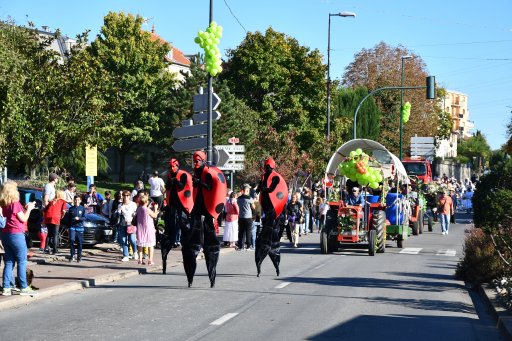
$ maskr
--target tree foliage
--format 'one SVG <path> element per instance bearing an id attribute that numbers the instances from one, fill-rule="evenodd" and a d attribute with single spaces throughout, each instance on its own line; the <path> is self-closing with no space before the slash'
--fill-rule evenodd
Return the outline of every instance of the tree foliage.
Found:
<path id="1" fill-rule="evenodd" d="M 85 147 L 85 143 L 90 142 L 107 129 L 110 122 L 108 116 L 102 112 L 104 103 L 101 97 L 102 85 L 81 51 L 87 41 L 87 33 L 78 36 L 78 42 L 69 56 L 63 57 L 47 47 L 61 34 L 57 31 L 54 35 L 42 35 L 31 26 L 27 28 L 16 26 L 12 23 L 2 22 L 0 30 L 0 53 L 2 54 L 0 72 L 2 79 L 2 124 L 8 144 L 4 144 L 8 153 L 10 161 L 29 165 L 34 176 L 36 166 L 50 162 L 59 154 L 68 153 L 80 146 Z"/>
<path id="2" fill-rule="evenodd" d="M 475 135 L 470 137 L 466 139 L 462 139 L 457 146 L 457 156 L 459 160 L 463 163 L 471 163 L 478 162 L 478 164 L 472 164 L 477 169 L 479 164 L 484 165 L 486 160 L 488 160 L 491 155 L 491 150 L 484 135 L 478 130 Z"/>
<path id="3" fill-rule="evenodd" d="M 362 86 L 357 88 L 341 88 L 336 91 L 332 102 L 333 106 L 330 111 L 334 117 L 344 117 L 348 119 L 353 123 L 353 119 L 355 111 L 362 99 L 368 94 L 368 90 Z M 375 102 L 375 98 L 368 97 L 362 105 L 358 113 L 357 122 L 357 137 L 374 140 L 378 139 L 380 132 L 380 123 L 381 113 Z M 353 138 L 353 129 L 347 129 L 347 132 L 343 135 L 343 139 L 346 141 Z"/>
<path id="4" fill-rule="evenodd" d="M 413 57 L 404 61 L 405 78 L 404 86 L 424 86 L 427 73 L 425 64 L 421 57 L 412 53 L 402 46 L 392 47 L 383 42 L 370 49 L 362 49 L 355 57 L 354 61 L 347 67 L 343 77 L 343 84 L 351 88 L 360 87 L 365 87 L 370 91 L 383 87 L 401 86 L 401 56 L 409 55 Z M 403 136 L 403 151 L 409 150 L 411 136 L 437 136 L 439 128 L 440 110 L 436 101 L 425 100 L 425 90 L 404 90 L 404 102 L 409 101 L 412 105 L 410 121 L 404 125 Z M 400 90 L 388 90 L 375 94 L 376 101 L 382 113 L 380 121 L 380 137 L 378 141 L 382 143 L 393 152 L 398 152 L 399 147 L 400 97 Z"/>
<path id="5" fill-rule="evenodd" d="M 105 81 L 107 87 L 104 93 L 104 98 L 106 102 L 105 111 L 116 117 L 117 128 L 111 132 L 114 144 L 118 148 L 120 157 L 120 181 L 124 181 L 124 156 L 135 144 L 153 141 L 153 133 L 158 130 L 158 118 L 164 111 L 164 105 L 171 89 L 175 86 L 175 80 L 173 74 L 164 71 L 166 66 L 164 57 L 170 49 L 169 45 L 162 41 L 152 39 L 150 33 L 141 29 L 144 20 L 140 15 L 134 16 L 130 14 L 109 12 L 104 19 L 104 23 L 99 34 L 88 50 L 98 71 L 106 73 Z"/>
<path id="6" fill-rule="evenodd" d="M 228 50 L 228 60 L 221 78 L 227 80 L 230 88 L 236 97 L 240 98 L 252 109 L 260 113 L 260 126 L 270 125 L 280 132 L 293 130 L 297 131 L 301 149 L 305 149 L 313 142 L 311 138 L 316 138 L 316 134 L 307 134 L 313 130 L 323 131 L 325 122 L 325 67 L 322 63 L 322 56 L 318 50 L 311 50 L 305 46 L 301 46 L 297 40 L 284 34 L 268 28 L 264 34 L 260 32 L 248 33 L 243 41 L 236 49 Z"/>

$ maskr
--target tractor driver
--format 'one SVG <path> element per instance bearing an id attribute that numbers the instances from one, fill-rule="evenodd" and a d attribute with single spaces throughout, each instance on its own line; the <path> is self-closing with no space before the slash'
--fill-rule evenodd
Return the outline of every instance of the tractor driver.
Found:
<path id="1" fill-rule="evenodd" d="M 364 206 L 365 201 L 362 195 L 360 195 L 360 190 L 358 187 L 354 187 L 353 186 L 352 191 L 348 196 L 347 201 L 347 205 L 356 206 Z"/>

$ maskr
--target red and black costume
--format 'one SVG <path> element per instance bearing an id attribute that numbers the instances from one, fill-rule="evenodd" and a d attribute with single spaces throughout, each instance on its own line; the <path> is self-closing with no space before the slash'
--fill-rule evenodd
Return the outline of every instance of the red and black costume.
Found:
<path id="1" fill-rule="evenodd" d="M 218 168 L 205 165 L 206 157 L 205 153 L 201 151 L 196 151 L 193 156 L 194 165 L 193 184 L 193 196 L 194 204 L 191 214 L 191 225 L 186 229 L 182 230 L 182 250 L 184 266 L 188 281 L 189 288 L 192 284 L 197 264 L 196 260 L 197 256 L 200 251 L 202 245 L 211 286 L 214 287 L 216 275 L 216 266 L 218 261 L 220 250 L 220 245 L 215 232 L 214 221 L 223 210 L 227 188 L 226 180 L 222 172 Z"/>
<path id="2" fill-rule="evenodd" d="M 282 176 L 274 170 L 275 166 L 275 162 L 272 158 L 268 158 L 264 163 L 265 170 L 262 176 L 258 187 L 256 190 L 260 195 L 260 202 L 264 216 L 262 220 L 262 228 L 260 233 L 257 238 L 255 257 L 258 277 L 260 275 L 262 262 L 268 254 L 276 270 L 277 277 L 279 276 L 280 250 L 279 224 L 276 220 L 283 210 L 287 201 L 288 188 L 286 183 Z"/>
<path id="3" fill-rule="evenodd" d="M 166 187 L 167 189 L 166 198 L 167 206 L 165 210 L 164 220 L 165 224 L 165 233 L 160 242 L 163 268 L 163 274 L 166 274 L 166 265 L 167 257 L 173 246 L 177 246 L 177 236 L 179 232 L 190 226 L 190 214 L 193 208 L 192 181 L 192 176 L 187 172 L 179 169 L 179 163 L 177 159 L 172 158 L 169 163 L 169 170 Z"/>

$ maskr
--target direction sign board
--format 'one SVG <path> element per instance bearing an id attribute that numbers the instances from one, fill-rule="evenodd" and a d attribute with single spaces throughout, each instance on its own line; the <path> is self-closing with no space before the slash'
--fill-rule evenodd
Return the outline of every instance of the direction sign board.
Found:
<path id="1" fill-rule="evenodd" d="M 219 169 L 224 170 L 243 170 L 244 168 L 244 164 L 242 163 L 229 163 L 222 166 L 218 166 Z"/>
<path id="2" fill-rule="evenodd" d="M 197 150 L 206 149 L 207 147 L 207 138 L 205 137 L 198 137 L 194 138 L 181 140 L 177 140 L 173 143 L 172 147 L 174 151 L 179 152 Z"/>
<path id="3" fill-rule="evenodd" d="M 245 161 L 245 155 L 243 154 L 228 154 L 229 158 L 228 161 L 239 162 L 241 162 Z"/>
<path id="4" fill-rule="evenodd" d="M 196 136 L 207 135 L 207 129 L 209 127 L 205 124 L 199 124 L 197 125 L 192 125 L 188 126 L 178 127 L 173 130 L 172 136 L 175 138 L 186 138 Z"/>
<path id="5" fill-rule="evenodd" d="M 231 153 L 236 153 L 234 152 L 243 153 L 245 152 L 245 146 L 243 145 L 216 145 L 215 148 L 219 149 L 217 150 L 221 150 L 221 149 Z"/>
<path id="6" fill-rule="evenodd" d="M 194 95 L 193 102 L 193 110 L 194 112 L 198 112 L 207 111 L 208 109 L 208 94 L 206 93 L 204 94 L 198 94 Z M 216 110 L 220 103 L 221 103 L 221 99 L 218 97 L 216 93 L 212 93 L 212 110 Z"/>
<path id="7" fill-rule="evenodd" d="M 208 120 L 208 114 L 206 113 L 198 113 L 193 115 L 193 121 L 197 123 L 207 122 Z M 217 111 L 212 111 L 212 120 L 215 121 L 220 119 L 221 117 L 221 113 Z"/>

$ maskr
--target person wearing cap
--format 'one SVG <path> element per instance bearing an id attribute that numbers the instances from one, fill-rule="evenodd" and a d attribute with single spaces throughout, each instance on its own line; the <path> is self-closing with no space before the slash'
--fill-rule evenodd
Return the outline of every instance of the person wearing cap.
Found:
<path id="1" fill-rule="evenodd" d="M 438 201 L 438 210 L 437 210 L 441 224 L 442 234 L 445 235 L 449 233 L 450 221 L 450 217 L 454 212 L 454 208 L 452 200 L 450 196 L 448 195 L 446 190 L 441 190 L 442 194 Z"/>
<path id="2" fill-rule="evenodd" d="M 250 196 L 251 186 L 247 183 L 243 185 L 241 195 L 237 199 L 237 204 L 239 208 L 238 225 L 238 250 L 251 250 L 252 227 L 253 221 L 253 215 L 252 213 L 255 208 L 254 201 Z"/>
<path id="3" fill-rule="evenodd" d="M 357 187 L 353 187 L 350 194 L 348 196 L 347 201 L 347 205 L 356 206 L 364 206 L 365 201 L 364 200 L 363 196 L 360 195 L 359 188 Z"/>
<path id="4" fill-rule="evenodd" d="M 54 173 L 50 173 L 49 176 L 49 182 L 45 185 L 43 193 L 43 204 L 44 206 L 48 205 L 49 202 L 55 198 L 56 192 L 56 184 L 58 180 L 58 175 Z"/>
<path id="5" fill-rule="evenodd" d="M 158 204 L 159 211 L 162 207 L 163 203 L 163 196 L 166 191 L 165 189 L 165 185 L 163 179 L 159 177 L 159 173 L 158 171 L 154 171 L 152 176 L 148 181 L 148 182 L 150 186 L 150 198 L 155 202 Z"/>

